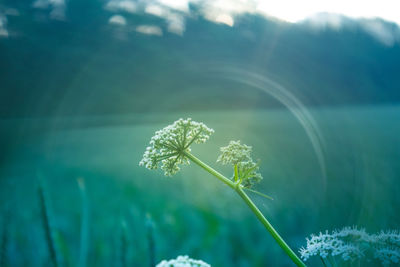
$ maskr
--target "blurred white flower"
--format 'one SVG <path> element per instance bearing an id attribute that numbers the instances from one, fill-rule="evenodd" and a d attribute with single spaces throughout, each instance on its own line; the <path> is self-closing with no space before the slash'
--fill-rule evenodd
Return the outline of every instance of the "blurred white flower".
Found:
<path id="1" fill-rule="evenodd" d="M 168 261 L 164 260 L 155 266 L 158 267 L 211 267 L 211 265 L 210 265 L 205 262 L 201 260 L 197 260 L 189 258 L 188 256 L 179 256 L 175 259 L 174 259 Z"/>
<path id="2" fill-rule="evenodd" d="M 314 256 L 319 256 L 326 259 L 329 255 L 336 256 L 341 256 L 344 261 L 353 260 L 351 259 L 361 258 L 364 256 L 362 251 L 358 247 L 353 245 L 354 244 L 347 243 L 335 236 L 330 234 L 326 231 L 325 233 L 319 233 L 319 235 L 311 235 L 310 239 L 307 238 L 307 248 L 301 248 L 300 251 L 301 257 L 306 261 L 309 257 Z"/>
<path id="3" fill-rule="evenodd" d="M 381 261 L 381 262 L 384 266 L 388 266 L 392 263 L 398 264 L 400 261 L 400 250 L 399 248 L 391 247 L 383 247 L 377 249 L 374 254 L 374 258 L 375 258 Z"/>
<path id="4" fill-rule="evenodd" d="M 376 243 L 381 244 L 388 244 L 399 247 L 400 249 L 400 235 L 399 231 L 391 230 L 393 231 L 385 231 L 387 232 L 382 231 L 378 234 L 373 235 L 372 237 Z"/>
<path id="5" fill-rule="evenodd" d="M 319 256 L 324 259 L 330 256 L 340 256 L 343 261 L 352 261 L 356 259 L 360 259 L 373 260 L 366 257 L 368 256 L 373 257 L 381 262 L 382 265 L 386 266 L 393 263 L 397 265 L 400 261 L 400 235 L 398 231 L 381 231 L 380 233 L 370 235 L 363 229 L 359 229 L 356 227 L 346 227 L 342 229 L 333 231 L 331 235 L 327 231 L 318 235 L 311 235 L 311 238 L 307 238 L 307 244 L 306 248 L 301 248 L 300 251 L 301 256 L 305 261 L 310 257 L 315 256 Z"/>

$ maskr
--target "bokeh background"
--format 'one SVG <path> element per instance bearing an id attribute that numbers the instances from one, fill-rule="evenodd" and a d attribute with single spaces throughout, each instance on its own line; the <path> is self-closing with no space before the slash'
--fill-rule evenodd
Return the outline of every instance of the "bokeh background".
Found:
<path id="1" fill-rule="evenodd" d="M 253 157 L 260 160 L 264 179 L 255 189 L 273 197 L 273 201 L 251 194 L 252 199 L 295 251 L 306 244 L 305 238 L 312 233 L 355 225 L 372 232 L 400 228 L 400 104 L 400 29 L 397 23 L 378 18 L 354 18 L 332 13 L 320 13 L 293 23 L 261 12 L 256 1 L 209 1 L 57 0 L 15 1 L 1 0 L 0 5 L 0 240 L 2 266 L 51 266 L 38 188 L 44 193 L 52 235 L 60 266 L 149 266 L 162 260 L 186 254 L 217 266 L 293 266 L 287 257 L 241 200 L 228 188 L 194 164 L 187 166 L 173 178 L 166 178 L 161 171 L 149 171 L 137 165 L 153 133 L 179 118 L 190 117 L 214 129 L 215 133 L 205 145 L 193 145 L 193 154 L 228 176 L 232 170 L 216 163 L 219 147 L 227 145 L 230 140 L 239 140 L 253 147 Z M 320 266 L 318 261 L 310 260 L 310 266 Z"/>

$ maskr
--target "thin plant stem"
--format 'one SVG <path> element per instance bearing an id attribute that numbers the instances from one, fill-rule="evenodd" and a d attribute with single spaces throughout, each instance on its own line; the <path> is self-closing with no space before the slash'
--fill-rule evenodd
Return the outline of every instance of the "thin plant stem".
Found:
<path id="1" fill-rule="evenodd" d="M 249 207 L 264 226 L 272 236 L 279 245 L 292 260 L 297 266 L 306 266 L 294 252 L 286 243 L 276 230 L 274 228 L 264 216 L 261 212 L 248 196 L 243 190 L 240 186 L 237 186 L 235 191 L 239 194 L 239 195 Z"/>
<path id="2" fill-rule="evenodd" d="M 327 264 L 326 264 L 324 259 L 321 257 L 320 258 L 324 266 L 327 267 Z"/>
<path id="3" fill-rule="evenodd" d="M 260 221 L 275 240 L 278 244 L 297 266 L 301 266 L 302 267 L 306 266 L 290 247 L 286 243 L 283 239 L 264 216 L 261 212 L 244 191 L 240 183 L 235 183 L 218 172 L 187 151 L 183 152 L 188 158 L 227 185 L 237 192 L 239 195 Z"/>
<path id="4" fill-rule="evenodd" d="M 45 235 L 48 248 L 52 264 L 55 267 L 59 266 L 58 265 L 57 255 L 53 237 L 52 235 L 52 231 L 49 220 L 49 216 L 47 208 L 46 200 L 44 194 L 42 185 L 39 185 L 38 190 L 39 199 L 41 210 L 41 215 L 45 232 Z"/>
<path id="5" fill-rule="evenodd" d="M 235 189 L 235 183 L 230 180 L 220 173 L 209 166 L 193 155 L 191 153 L 187 152 L 183 152 L 185 155 L 186 156 L 195 163 L 214 176 L 224 183 L 230 187 L 230 188 Z"/>
<path id="6" fill-rule="evenodd" d="M 338 266 L 334 257 L 330 256 L 328 258 L 329 263 L 330 261 L 331 266 L 336 266 L 334 267 Z"/>
<path id="7" fill-rule="evenodd" d="M 258 194 L 258 195 L 271 200 L 274 200 L 272 197 L 257 191 L 246 187 L 244 187 L 242 188 L 253 193 Z"/>
<path id="8" fill-rule="evenodd" d="M 85 267 L 87 264 L 87 260 L 89 237 L 89 207 L 88 202 L 85 185 L 83 178 L 79 178 L 77 181 L 79 186 L 81 197 L 82 206 L 81 213 L 81 218 L 80 241 L 80 246 L 79 261 L 78 266 L 81 267 Z"/>
<path id="9" fill-rule="evenodd" d="M 126 222 L 124 221 L 122 221 L 121 226 L 120 246 L 120 266 L 122 267 L 126 267 L 127 265 L 127 256 L 128 246 L 127 233 L 127 229 Z"/>
<path id="10" fill-rule="evenodd" d="M 1 240 L 0 257 L 0 267 L 6 267 L 7 265 L 7 255 L 8 237 L 8 219 L 9 219 L 8 215 L 8 211 L 6 211 L 4 216 L 3 223 Z"/>
<path id="11" fill-rule="evenodd" d="M 149 262 L 149 266 L 151 267 L 155 266 L 156 262 L 155 247 L 154 228 L 154 225 L 150 215 L 147 215 L 146 224 L 146 235 L 148 244 Z"/>

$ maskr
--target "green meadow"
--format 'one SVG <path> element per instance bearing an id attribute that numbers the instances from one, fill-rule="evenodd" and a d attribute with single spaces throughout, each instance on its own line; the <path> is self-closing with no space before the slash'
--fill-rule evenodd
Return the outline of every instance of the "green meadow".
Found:
<path id="1" fill-rule="evenodd" d="M 249 192 L 250 196 L 295 252 L 307 244 L 305 238 L 312 233 L 355 225 L 372 232 L 388 229 L 399 229 L 400 185 L 400 107 L 395 105 L 374 105 L 308 109 L 314 121 L 314 129 L 304 126 L 287 109 L 248 109 L 235 111 L 179 112 L 135 114 L 120 116 L 107 116 L 42 119 L 3 119 L 0 123 L 3 150 L 0 168 L 0 194 L 1 230 L 6 243 L 1 254 L 6 266 L 49 266 L 50 258 L 46 240 L 38 188 L 43 188 L 56 253 L 61 266 L 79 266 L 82 262 L 82 243 L 87 266 L 147 266 L 181 255 L 204 260 L 214 266 L 292 266 L 291 262 L 237 195 L 219 181 L 193 164 L 183 167 L 181 172 L 172 177 L 165 177 L 161 170 L 150 171 L 138 165 L 153 133 L 181 117 L 203 122 L 216 131 L 206 144 L 192 146 L 192 153 L 225 175 L 231 177 L 231 169 L 216 163 L 220 147 L 227 145 L 230 140 L 239 140 L 253 147 L 253 158 L 261 160 L 260 171 L 265 179 L 254 188 L 274 198 L 270 200 Z M 317 258 L 306 262 L 311 266 L 321 264 Z"/>

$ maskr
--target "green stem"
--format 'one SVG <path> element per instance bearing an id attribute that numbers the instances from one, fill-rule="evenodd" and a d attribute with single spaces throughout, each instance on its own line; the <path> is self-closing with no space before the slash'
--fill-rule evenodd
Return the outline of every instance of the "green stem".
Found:
<path id="1" fill-rule="evenodd" d="M 239 178 L 237 177 L 239 177 L 238 170 L 238 166 L 236 163 L 234 166 L 234 181 L 237 182 Z"/>
<path id="2" fill-rule="evenodd" d="M 320 257 L 321 260 L 324 266 L 325 267 L 327 267 L 327 265 L 322 257 Z"/>
<path id="3" fill-rule="evenodd" d="M 78 178 L 78 185 L 80 190 L 81 198 L 81 212 L 80 245 L 80 249 L 78 265 L 80 267 L 86 267 L 87 265 L 87 258 L 89 242 L 89 206 L 85 185 L 83 178 Z"/>
<path id="4" fill-rule="evenodd" d="M 240 186 L 236 186 L 236 191 L 239 195 L 245 202 L 250 208 L 256 216 L 261 222 L 268 231 L 279 245 L 292 260 L 297 266 L 306 266 L 287 244 L 279 234 L 264 216 L 261 212 L 248 196 L 243 190 Z"/>
<path id="5" fill-rule="evenodd" d="M 306 266 L 301 260 L 286 243 L 278 233 L 264 216 L 261 212 L 248 196 L 243 190 L 239 183 L 234 183 L 229 179 L 224 176 L 209 166 L 193 155 L 188 152 L 184 152 L 185 156 L 186 156 L 195 163 L 220 180 L 236 191 L 268 231 L 279 245 L 297 266 L 305 267 Z"/>
<path id="6" fill-rule="evenodd" d="M 235 185 L 232 181 L 209 166 L 193 155 L 191 153 L 187 152 L 183 152 L 186 157 L 187 157 L 195 163 L 217 178 L 224 183 L 233 189 L 235 189 Z"/>

